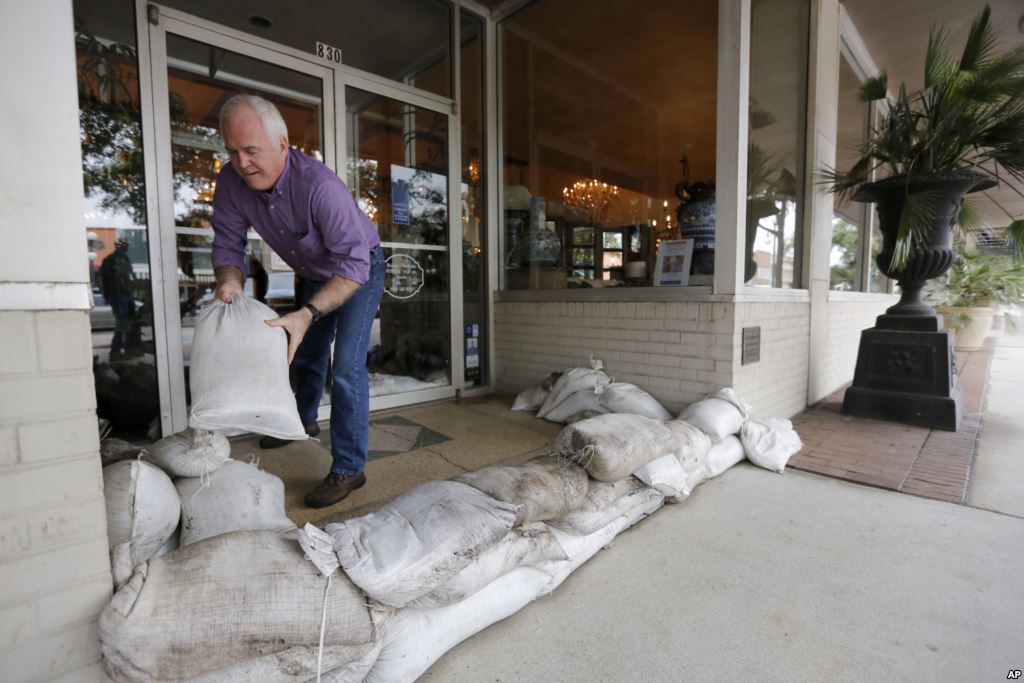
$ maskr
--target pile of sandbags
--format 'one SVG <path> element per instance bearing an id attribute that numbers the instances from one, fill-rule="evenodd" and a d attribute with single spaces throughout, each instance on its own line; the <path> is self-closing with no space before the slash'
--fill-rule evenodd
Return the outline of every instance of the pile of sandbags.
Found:
<path id="1" fill-rule="evenodd" d="M 640 415 L 665 422 L 671 418 L 671 414 L 655 399 L 648 393 L 634 384 L 615 382 L 602 369 L 604 364 L 599 360 L 591 358 L 590 368 L 579 367 L 549 374 L 539 386 L 529 388 L 520 393 L 513 403 L 512 410 L 537 411 L 536 416 L 556 423 L 569 424 L 601 414 L 620 413 Z"/>
<path id="2" fill-rule="evenodd" d="M 111 561 L 115 585 L 119 587 L 127 581 L 136 567 L 152 558 L 216 535 L 234 531 L 281 531 L 295 527 L 284 513 L 284 488 L 280 478 L 261 471 L 255 466 L 230 459 L 230 446 L 223 434 L 188 428 L 143 448 L 117 444 L 117 450 L 111 449 L 110 463 L 103 470 Z M 135 453 L 134 459 L 124 459 L 127 453 Z"/>

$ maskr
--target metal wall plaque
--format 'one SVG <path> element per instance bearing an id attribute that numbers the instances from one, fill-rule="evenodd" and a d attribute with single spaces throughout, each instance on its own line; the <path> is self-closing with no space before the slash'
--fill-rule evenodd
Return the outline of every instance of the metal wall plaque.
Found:
<path id="1" fill-rule="evenodd" d="M 759 361 L 760 357 L 761 333 L 761 329 L 759 326 L 742 328 L 742 346 L 741 365 L 745 365 Z"/>

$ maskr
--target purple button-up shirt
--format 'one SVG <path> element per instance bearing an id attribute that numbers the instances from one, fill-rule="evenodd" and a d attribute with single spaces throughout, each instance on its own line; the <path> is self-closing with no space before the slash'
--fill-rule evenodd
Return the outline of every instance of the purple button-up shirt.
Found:
<path id="1" fill-rule="evenodd" d="M 274 188 L 268 192 L 250 189 L 229 163 L 218 174 L 214 199 L 212 263 L 214 267 L 235 266 L 244 274 L 244 252 L 248 227 L 252 226 L 274 251 L 301 276 L 316 281 L 325 281 L 336 275 L 360 283 L 367 282 L 369 275 L 370 251 L 381 242 L 375 228 L 357 206 L 344 182 L 324 164 L 293 148 L 288 153 L 284 169 Z"/>

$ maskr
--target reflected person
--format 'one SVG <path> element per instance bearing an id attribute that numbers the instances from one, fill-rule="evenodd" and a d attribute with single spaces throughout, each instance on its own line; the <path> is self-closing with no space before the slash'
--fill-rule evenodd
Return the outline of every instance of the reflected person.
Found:
<path id="1" fill-rule="evenodd" d="M 217 283 L 216 296 L 226 303 L 242 292 L 247 227 L 252 226 L 263 239 L 307 283 L 300 309 L 266 323 L 288 332 L 288 359 L 296 385 L 297 408 L 308 435 L 318 435 L 317 413 L 326 380 L 333 341 L 330 432 L 332 463 L 329 474 L 304 500 L 309 507 L 324 507 L 338 502 L 366 482 L 364 471 L 368 450 L 369 392 L 366 362 L 368 339 L 381 298 L 384 276 L 384 259 L 376 229 L 356 205 L 348 188 L 329 167 L 289 146 L 287 129 L 281 114 L 272 103 L 255 95 L 234 95 L 220 109 L 220 127 L 230 159 L 218 175 L 214 200 L 212 257 Z M 279 447 L 289 442 L 266 436 L 259 441 L 263 448 Z"/>
<path id="2" fill-rule="evenodd" d="M 135 305 L 133 289 L 134 279 L 134 272 L 128 252 L 130 245 L 129 239 L 121 237 L 115 243 L 115 250 L 103 260 L 99 272 L 101 291 L 111 310 L 114 320 L 114 332 L 109 350 L 111 355 L 122 353 L 126 350 L 130 343 L 131 322 L 135 314 Z"/>

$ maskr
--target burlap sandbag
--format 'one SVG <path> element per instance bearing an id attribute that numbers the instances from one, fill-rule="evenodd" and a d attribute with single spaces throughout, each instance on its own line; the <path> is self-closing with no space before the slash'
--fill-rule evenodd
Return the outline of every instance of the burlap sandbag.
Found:
<path id="1" fill-rule="evenodd" d="M 366 598 L 340 570 L 331 577 L 330 589 L 313 564 L 306 560 L 298 543 L 274 532 L 232 532 L 211 538 L 140 565 L 126 586 L 117 592 L 100 616 L 99 627 L 105 670 L 114 681 L 144 681 L 189 679 L 298 646 L 318 646 L 326 598 L 325 647 L 366 645 L 375 638 Z"/>
<path id="2" fill-rule="evenodd" d="M 589 479 L 585 470 L 575 463 L 542 456 L 529 461 L 522 466 L 494 466 L 486 467 L 457 476 L 453 480 L 469 485 L 501 501 L 521 505 L 515 525 L 529 524 L 566 514 L 579 506 L 587 492 Z"/>
<path id="3" fill-rule="evenodd" d="M 649 501 L 664 497 L 661 493 L 647 485 L 635 477 L 631 476 L 614 482 L 591 481 L 589 486 L 588 493 L 578 508 L 565 515 L 547 520 L 546 525 L 579 536 L 589 535 L 607 526 L 630 511 Z M 567 548 L 567 553 L 572 554 Z"/>
<path id="4" fill-rule="evenodd" d="M 668 428 L 659 420 L 632 414 L 607 414 L 594 417 L 569 425 L 557 436 L 552 445 L 552 454 L 578 462 L 585 467 L 590 476 L 601 481 L 615 481 L 629 476 L 635 471 L 656 458 L 674 452 L 677 443 Z"/>

